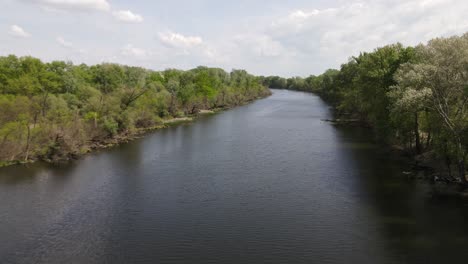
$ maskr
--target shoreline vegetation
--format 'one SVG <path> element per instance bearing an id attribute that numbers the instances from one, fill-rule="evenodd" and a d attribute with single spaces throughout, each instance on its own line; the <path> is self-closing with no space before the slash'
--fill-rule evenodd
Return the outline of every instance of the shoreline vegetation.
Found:
<path id="1" fill-rule="evenodd" d="M 333 107 L 336 118 L 332 120 L 323 120 L 338 125 L 353 125 L 372 129 L 376 141 L 411 159 L 413 169 L 401 173 L 409 177 L 422 178 L 421 173 L 435 182 L 457 183 L 464 187 L 468 186 L 466 169 L 468 156 L 468 52 L 468 34 L 446 38 L 438 38 L 414 47 L 406 47 L 399 43 L 378 48 L 371 52 L 363 52 L 341 65 L 340 70 L 330 69 L 318 76 L 284 78 L 277 76 L 254 76 L 243 70 L 234 70 L 230 73 L 218 68 L 199 67 L 187 71 L 172 69 L 159 71 L 108 63 L 89 66 L 83 64 L 75 65 L 70 62 L 56 61 L 45 63 L 33 57 L 17 57 L 13 55 L 0 58 L 0 167 L 39 160 L 50 162 L 72 159 L 96 149 L 104 148 L 134 139 L 151 130 L 159 129 L 182 122 L 191 122 L 198 114 L 209 114 L 244 104 L 272 94 L 267 87 L 316 93 Z"/>
<path id="2" fill-rule="evenodd" d="M 109 147 L 135 139 L 150 131 L 164 128 L 181 123 L 193 121 L 197 116 L 211 114 L 256 100 L 271 95 L 270 90 L 262 84 L 261 79 L 242 70 L 234 70 L 229 73 L 219 68 L 198 67 L 187 71 L 172 69 L 161 71 L 154 71 L 142 68 L 106 63 L 90 66 L 84 64 L 76 65 L 70 62 L 56 61 L 45 63 L 36 58 L 10 56 L 0 58 L 0 167 L 37 161 L 56 162 L 73 159 L 95 150 Z"/>
<path id="3" fill-rule="evenodd" d="M 399 43 L 378 48 L 371 52 L 361 52 L 359 56 L 351 57 L 347 63 L 342 64 L 339 70 L 331 69 L 318 76 L 312 75 L 306 78 L 296 77 L 287 79 L 277 76 L 262 77 L 265 86 L 273 88 L 311 92 L 318 95 L 333 107 L 336 118 L 332 120 L 325 120 L 337 125 L 352 125 L 371 128 L 375 137 L 375 141 L 381 143 L 383 148 L 388 147 L 404 156 L 408 156 L 412 161 L 412 169 L 401 173 L 414 178 L 424 178 L 443 183 L 458 183 L 463 189 L 468 186 L 467 173 L 468 141 L 468 33 L 461 36 L 434 39 L 425 44 L 421 44 L 415 47 L 405 47 Z"/>

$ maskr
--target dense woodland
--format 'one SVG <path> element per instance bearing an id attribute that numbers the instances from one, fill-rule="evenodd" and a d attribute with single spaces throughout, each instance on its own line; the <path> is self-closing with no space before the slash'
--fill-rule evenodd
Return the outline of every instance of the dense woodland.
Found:
<path id="1" fill-rule="evenodd" d="M 204 109 L 226 108 L 238 105 L 269 94 L 269 90 L 263 85 L 258 77 L 253 76 L 242 70 L 233 70 L 230 74 L 221 69 L 202 67 L 187 71 L 171 69 L 160 72 L 153 71 L 137 67 L 131 67 L 114 64 L 102 64 L 93 66 L 75 65 L 69 62 L 56 61 L 47 63 L 32 57 L 17 57 L 12 55 L 0 58 L 0 163 L 4 165 L 16 162 L 40 159 L 45 160 L 58 160 L 88 151 L 97 142 L 102 142 L 109 138 L 122 137 L 163 124 L 164 120 L 192 115 Z"/>
<path id="2" fill-rule="evenodd" d="M 460 37 L 440 38 L 432 40 L 425 45 L 414 47 L 405 47 L 400 44 L 390 45 L 376 49 L 372 52 L 365 52 L 356 57 L 353 57 L 338 70 L 330 69 L 321 75 L 304 78 L 297 77 L 286 79 L 276 76 L 264 77 L 263 81 L 268 87 L 314 92 L 333 105 L 341 119 L 356 120 L 372 127 L 378 140 L 404 149 L 419 157 L 424 156 L 432 160 L 442 161 L 450 179 L 457 179 L 466 185 L 466 169 L 468 150 L 468 33 Z"/>

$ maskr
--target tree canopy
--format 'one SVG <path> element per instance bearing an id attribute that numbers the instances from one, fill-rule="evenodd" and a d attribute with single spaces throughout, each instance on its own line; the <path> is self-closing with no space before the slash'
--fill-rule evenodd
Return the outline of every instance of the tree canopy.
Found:
<path id="1" fill-rule="evenodd" d="M 45 63 L 36 58 L 9 56 L 0 58 L 0 150 L 0 161 L 5 162 L 37 158 L 46 159 L 55 159 L 64 156 L 85 151 L 92 143 L 121 135 L 131 134 L 140 129 L 150 128 L 162 123 L 163 119 L 192 115 L 203 109 L 231 107 L 269 94 L 269 90 L 263 86 L 259 78 L 239 70 L 229 73 L 217 68 L 200 67 L 187 71 L 169 69 L 159 72 L 136 67 L 107 63 L 90 66 L 84 64 L 76 65 L 70 62 L 56 61 Z"/>

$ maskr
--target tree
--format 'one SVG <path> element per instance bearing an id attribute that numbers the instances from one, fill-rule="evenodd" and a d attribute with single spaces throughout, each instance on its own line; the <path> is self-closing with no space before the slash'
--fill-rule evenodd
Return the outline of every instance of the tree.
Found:
<path id="1" fill-rule="evenodd" d="M 408 64 L 401 68 L 396 74 L 395 79 L 399 85 L 393 86 L 389 92 L 388 95 L 393 101 L 391 105 L 391 112 L 394 116 L 403 117 L 407 112 L 410 116 L 406 118 L 411 120 L 412 126 L 411 130 L 415 140 L 415 145 L 416 151 L 419 155 L 422 151 L 420 135 L 420 125 L 419 118 L 420 112 L 426 109 L 432 95 L 432 91 L 424 86 L 424 85 L 422 76 L 418 76 L 417 72 L 409 69 L 413 66 Z M 397 128 L 402 127 L 401 118 L 397 121 L 400 123 L 395 125 Z"/>
<path id="2" fill-rule="evenodd" d="M 420 62 L 403 68 L 399 74 L 399 86 L 413 93 L 417 89 L 428 98 L 426 106 L 437 114 L 439 119 L 450 138 L 446 139 L 454 145 L 460 179 L 466 184 L 465 169 L 466 158 L 468 153 L 467 149 L 468 125 L 468 55 L 465 50 L 468 50 L 468 33 L 460 37 L 454 37 L 443 39 L 435 39 L 431 41 L 425 46 L 422 45 L 417 48 L 416 53 Z"/>

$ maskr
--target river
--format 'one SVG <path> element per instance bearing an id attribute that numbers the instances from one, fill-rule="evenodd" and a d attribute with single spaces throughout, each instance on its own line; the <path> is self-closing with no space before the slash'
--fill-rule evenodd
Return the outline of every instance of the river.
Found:
<path id="1" fill-rule="evenodd" d="M 297 92 L 274 90 L 273 95 L 253 103 L 214 115 L 202 117 L 195 122 L 157 131 L 133 142 L 91 154 L 67 164 L 53 165 L 38 163 L 26 166 L 13 166 L 0 169 L 0 263 L 465 263 L 468 258 L 468 201 L 434 193 L 432 184 L 406 178 L 402 173 L 406 167 L 404 163 L 391 157 L 371 142 L 368 131 L 355 128 L 337 127 L 321 120 L 332 117 L 328 107 L 318 96 Z"/>

